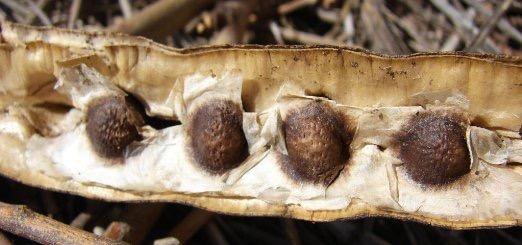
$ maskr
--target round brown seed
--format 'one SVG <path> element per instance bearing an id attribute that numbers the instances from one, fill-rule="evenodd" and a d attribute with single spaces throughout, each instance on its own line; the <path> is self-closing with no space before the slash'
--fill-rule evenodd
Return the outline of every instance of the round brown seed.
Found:
<path id="1" fill-rule="evenodd" d="M 413 180 L 422 184 L 433 185 L 442 185 L 453 181 L 464 175 L 470 171 L 470 160 L 465 135 L 466 129 L 459 120 L 453 117 L 424 112 L 414 115 L 403 128 L 403 131 L 398 139 L 400 151 L 400 157 L 404 163 L 404 167 L 407 173 Z"/>
<path id="2" fill-rule="evenodd" d="M 115 158 L 122 157 L 125 149 L 130 143 L 141 139 L 140 135 L 138 131 L 138 127 L 144 124 L 142 116 L 132 103 L 122 96 L 108 96 L 96 99 L 88 105 L 87 116 L 87 124 L 86 129 L 88 136 L 95 151 L 101 156 L 109 158 Z"/>
<path id="3" fill-rule="evenodd" d="M 242 127 L 242 111 L 239 105 L 231 101 L 221 100 L 213 100 L 206 103 L 197 109 L 190 117 L 188 131 L 190 139 L 193 156 L 198 164 L 211 173 L 220 174 L 238 166 L 248 155 L 248 145 Z"/>
<path id="4" fill-rule="evenodd" d="M 348 157 L 347 144 L 349 144 L 348 135 L 345 129 L 345 123 L 341 116 L 330 107 L 322 103 L 314 101 L 299 109 L 289 113 L 284 123 L 284 130 L 286 146 L 288 153 L 288 157 L 283 166 L 294 178 L 310 182 L 329 184 L 335 179 L 344 165 Z"/>

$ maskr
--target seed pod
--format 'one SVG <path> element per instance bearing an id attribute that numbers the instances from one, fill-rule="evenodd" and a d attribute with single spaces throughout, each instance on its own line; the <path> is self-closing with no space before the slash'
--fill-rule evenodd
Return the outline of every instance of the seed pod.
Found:
<path id="1" fill-rule="evenodd" d="M 313 101 L 303 107 L 290 112 L 283 124 L 288 157 L 284 162 L 284 169 L 290 173 L 290 175 L 299 180 L 308 181 L 316 183 L 330 184 L 335 178 L 344 165 L 349 156 L 347 149 L 347 135 L 343 121 L 339 115 L 331 108 L 326 105 L 319 102 Z"/>
<path id="2" fill-rule="evenodd" d="M 197 109 L 189 119 L 189 126 L 188 130 L 193 151 L 193 156 L 199 165 L 213 173 L 221 174 L 239 165 L 248 155 L 248 145 L 242 127 L 242 111 L 240 107 L 232 101 L 215 100 L 207 102 Z"/>
<path id="3" fill-rule="evenodd" d="M 3 112 L 0 122 L 0 174 L 31 185 L 112 201 L 155 201 L 180 202 L 215 211 L 240 215 L 259 215 L 282 216 L 317 221 L 343 219 L 365 216 L 385 216 L 456 228 L 496 227 L 522 224 L 522 164 L 520 129 L 522 114 L 522 87 L 518 86 L 522 71 L 520 58 L 461 54 L 419 54 L 403 57 L 382 56 L 345 48 L 327 47 L 259 47 L 255 46 L 211 47 L 181 50 L 168 48 L 139 38 L 107 34 L 28 27 L 2 21 L 0 53 L 0 108 Z M 117 104 L 123 104 L 125 94 L 137 95 L 150 116 L 178 121 L 182 124 L 162 128 L 140 127 L 144 139 L 121 158 L 103 156 L 94 147 L 87 130 L 89 104 L 107 96 L 116 96 Z M 102 114 L 97 130 L 108 129 L 122 133 L 116 141 L 101 136 L 98 141 L 127 144 L 136 134 L 125 121 Z M 64 111 L 48 113 L 34 124 L 22 111 L 52 112 L 50 103 L 66 104 Z M 352 139 L 339 139 L 335 119 L 339 113 L 350 119 L 344 122 Z M 300 169 L 299 162 L 321 167 Z M 231 101 L 234 106 L 212 104 L 217 101 Z M 280 155 L 288 155 L 286 171 Z M 198 119 L 197 115 L 207 115 L 217 120 Z M 115 159 L 123 159 L 126 164 L 112 165 Z M 452 116 L 461 110 L 465 120 Z M 224 115 L 231 115 L 235 122 L 230 124 Z M 206 106 L 219 109 L 203 112 Z M 322 101 L 304 109 L 312 101 Z M 293 97 L 297 103 L 286 103 Z M 49 83 L 57 78 L 58 84 Z"/>
<path id="4" fill-rule="evenodd" d="M 117 158 L 122 157 L 125 150 L 128 145 L 133 142 L 142 139 L 137 129 L 144 124 L 143 118 L 134 105 L 125 98 L 121 96 L 108 96 L 95 99 L 88 105 L 86 130 L 92 146 L 97 153 L 104 157 L 111 158 Z"/>
<path id="5" fill-rule="evenodd" d="M 416 114 L 404 125 L 403 131 L 398 138 L 400 157 L 403 161 L 405 170 L 412 179 L 420 183 L 430 185 L 439 185 L 446 184 L 470 172 L 470 158 L 466 140 L 466 129 L 464 124 L 455 117 L 444 115 L 438 115 L 434 113 L 425 112 Z"/>

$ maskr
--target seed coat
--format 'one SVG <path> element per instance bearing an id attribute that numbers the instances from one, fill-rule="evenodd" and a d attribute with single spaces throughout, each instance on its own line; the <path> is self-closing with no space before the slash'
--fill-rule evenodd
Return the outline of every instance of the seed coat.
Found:
<path id="1" fill-rule="evenodd" d="M 98 98 L 89 103 L 87 113 L 87 123 L 86 128 L 87 134 L 94 149 L 100 156 L 108 158 L 117 158 L 122 157 L 127 146 L 134 141 L 142 140 L 137 128 L 144 124 L 143 117 L 134 105 L 122 96 L 105 96 L 107 97 Z"/>
<path id="2" fill-rule="evenodd" d="M 399 155 L 404 164 L 403 166 L 410 178 L 419 183 L 426 185 L 443 185 L 452 182 L 470 172 L 470 159 L 465 136 L 466 131 L 466 127 L 462 121 L 458 118 L 446 115 L 440 115 L 433 112 L 422 112 L 415 115 L 405 124 L 398 138 L 399 150 Z"/>
<path id="3" fill-rule="evenodd" d="M 202 167 L 211 173 L 218 174 L 222 174 L 229 170 L 238 166 L 248 155 L 248 144 L 242 128 L 242 112 L 241 107 L 232 101 L 224 100 L 215 100 L 207 102 L 197 109 L 190 117 L 188 125 L 188 133 L 193 156 L 197 163 Z"/>
<path id="4" fill-rule="evenodd" d="M 283 156 L 283 170 L 296 179 L 316 183 L 330 184 L 339 174 L 349 156 L 348 148 L 349 140 L 349 136 L 345 129 L 345 123 L 341 115 L 335 112 L 331 107 L 319 102 L 314 101 L 301 108 L 290 112 L 283 124 L 287 151 L 289 156 Z"/>

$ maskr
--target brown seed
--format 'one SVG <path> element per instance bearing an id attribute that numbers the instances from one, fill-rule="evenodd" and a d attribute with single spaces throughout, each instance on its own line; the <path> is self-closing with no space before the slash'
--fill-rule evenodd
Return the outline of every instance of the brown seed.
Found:
<path id="1" fill-rule="evenodd" d="M 89 138 L 95 151 L 101 156 L 109 158 L 117 158 L 122 157 L 125 149 L 130 143 L 141 139 L 137 128 L 144 124 L 142 116 L 132 103 L 122 96 L 108 96 L 96 99 L 88 105 L 86 130 Z"/>
<path id="2" fill-rule="evenodd" d="M 229 170 L 238 166 L 248 155 L 248 145 L 242 127 L 242 111 L 239 105 L 231 101 L 221 100 L 213 100 L 206 103 L 200 107 L 190 116 L 188 130 L 193 156 L 198 164 L 210 172 L 216 174 L 221 174 Z"/>
<path id="3" fill-rule="evenodd" d="M 398 136 L 399 153 L 407 173 L 413 180 L 422 184 L 431 185 L 442 185 L 453 181 L 464 175 L 470 171 L 470 159 L 465 136 L 466 128 L 460 120 L 454 117 L 441 115 L 431 112 L 423 112 L 413 116 L 403 128 L 402 133 Z"/>
<path id="4" fill-rule="evenodd" d="M 349 156 L 347 149 L 349 142 L 349 135 L 345 129 L 345 123 L 342 117 L 330 107 L 322 103 L 313 101 L 301 108 L 290 112 L 283 125 L 284 129 L 286 146 L 288 152 L 288 156 L 283 162 L 283 169 L 296 179 L 316 183 L 330 184 L 338 175 Z"/>

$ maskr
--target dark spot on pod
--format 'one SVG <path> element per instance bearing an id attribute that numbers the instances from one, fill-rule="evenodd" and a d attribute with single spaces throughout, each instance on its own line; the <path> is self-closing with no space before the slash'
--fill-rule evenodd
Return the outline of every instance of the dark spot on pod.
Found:
<path id="1" fill-rule="evenodd" d="M 144 124 L 143 118 L 141 114 L 133 103 L 129 102 L 127 98 L 123 96 L 107 96 L 96 99 L 89 103 L 87 113 L 87 124 L 86 128 L 88 136 L 95 151 L 101 156 L 109 158 L 117 158 L 122 157 L 125 149 L 128 145 L 134 141 L 142 140 L 137 128 Z"/>
<path id="2" fill-rule="evenodd" d="M 238 166 L 248 155 L 248 145 L 242 127 L 242 111 L 241 107 L 232 101 L 222 100 L 214 100 L 205 103 L 189 116 L 188 130 L 193 156 L 199 165 L 210 172 L 216 174 L 221 174 Z"/>
<path id="3" fill-rule="evenodd" d="M 346 129 L 346 125 L 342 115 L 336 112 L 329 106 L 319 102 L 314 101 L 301 108 L 289 112 L 283 124 L 285 137 L 286 146 L 288 153 L 283 162 L 283 169 L 296 179 L 316 183 L 321 183 L 328 185 L 337 177 L 349 156 L 347 148 L 350 140 L 350 136 Z"/>
<path id="4" fill-rule="evenodd" d="M 470 159 L 465 136 L 466 126 L 460 118 L 429 112 L 422 112 L 415 115 L 404 125 L 402 131 L 398 137 L 399 154 L 406 172 L 415 181 L 427 185 L 441 185 L 449 183 L 470 172 Z"/>

